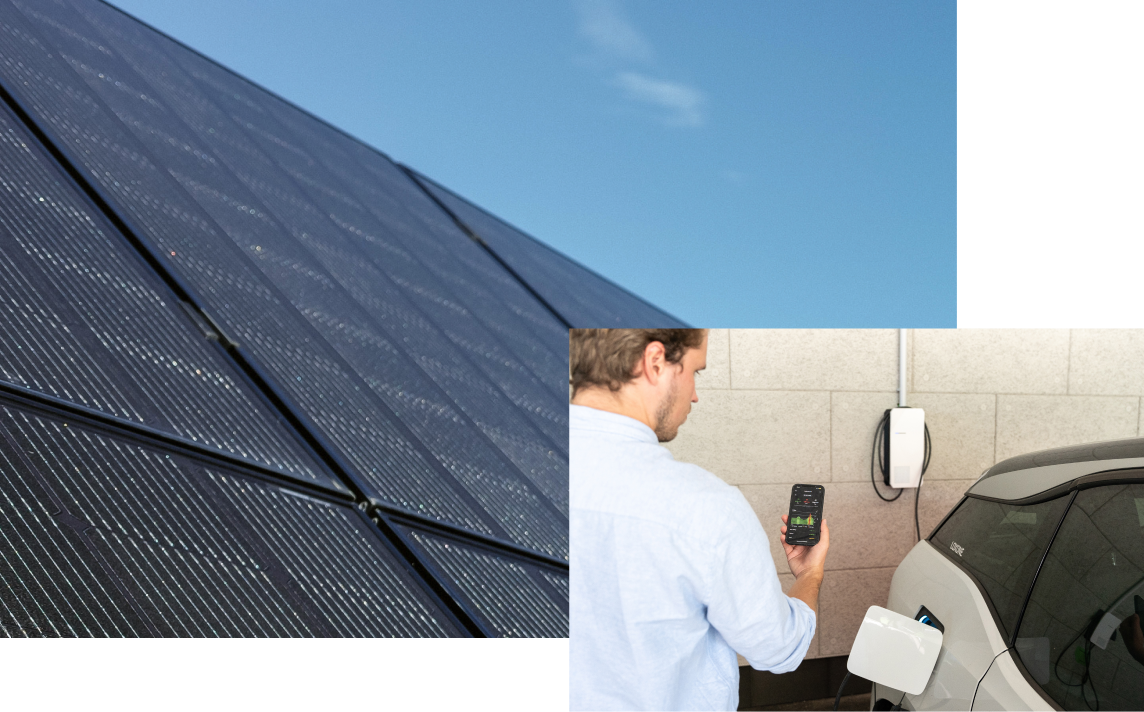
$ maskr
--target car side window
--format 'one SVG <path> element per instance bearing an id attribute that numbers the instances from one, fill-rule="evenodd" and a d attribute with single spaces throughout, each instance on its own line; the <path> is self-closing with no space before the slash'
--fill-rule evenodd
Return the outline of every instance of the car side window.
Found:
<path id="1" fill-rule="evenodd" d="M 1144 608 L 1144 484 L 1102 486 L 1080 491 L 1049 551 L 1022 620 L 1016 647 L 1024 666 L 1047 693 L 1065 710 L 1144 709 L 1144 639 L 1139 622 Z"/>
<path id="2" fill-rule="evenodd" d="M 976 578 L 981 585 L 999 617 L 1003 636 L 1009 638 L 1044 551 L 1068 502 L 1068 495 L 1042 503 L 1018 506 L 972 498 L 965 499 L 931 538 L 931 542 Z"/>

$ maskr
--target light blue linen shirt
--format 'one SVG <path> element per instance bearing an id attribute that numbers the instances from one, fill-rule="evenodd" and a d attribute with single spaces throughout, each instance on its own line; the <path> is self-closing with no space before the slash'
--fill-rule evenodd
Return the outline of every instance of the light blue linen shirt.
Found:
<path id="1" fill-rule="evenodd" d="M 816 615 L 804 602 L 784 596 L 764 532 L 755 513 L 739 491 L 698 466 L 677 462 L 649 427 L 631 418 L 582 406 L 570 405 L 570 706 L 572 710 L 639 709 L 736 709 L 738 704 L 738 651 L 754 668 L 779 673 L 793 671 L 804 658 L 815 629 Z"/>

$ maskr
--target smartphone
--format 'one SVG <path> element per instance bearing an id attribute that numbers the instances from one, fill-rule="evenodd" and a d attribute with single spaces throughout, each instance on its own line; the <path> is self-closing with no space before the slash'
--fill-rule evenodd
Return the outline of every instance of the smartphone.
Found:
<path id="1" fill-rule="evenodd" d="M 795 484 L 792 489 L 785 541 L 791 545 L 813 546 L 818 543 L 823 509 L 824 487 L 819 485 Z"/>

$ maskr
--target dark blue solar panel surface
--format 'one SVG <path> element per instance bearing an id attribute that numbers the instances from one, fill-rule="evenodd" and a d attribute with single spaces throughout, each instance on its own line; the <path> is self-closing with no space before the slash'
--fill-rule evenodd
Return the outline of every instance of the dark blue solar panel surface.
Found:
<path id="1" fill-rule="evenodd" d="M 419 176 L 420 182 L 453 214 L 481 239 L 574 328 L 685 328 L 686 324 L 658 309 L 432 181 Z"/>
<path id="2" fill-rule="evenodd" d="M 141 260 L 137 253 L 86 199 L 8 108 L 0 106 L 0 297 L 0 380 L 180 437 L 258 463 L 288 476 L 346 492 L 316 466 L 284 424 L 199 328 L 170 291 Z"/>
<path id="3" fill-rule="evenodd" d="M 120 439 L 116 436 L 0 401 L 0 634 L 10 636 L 257 636 L 444 636 L 465 634 L 375 534 L 374 526 L 351 507 L 309 497 L 228 468 L 212 466 Z"/>
<path id="4" fill-rule="evenodd" d="M 310 252 L 342 290 L 327 311 L 356 314 L 356 328 L 376 339 L 388 337 L 409 358 L 380 365 L 398 385 L 386 384 L 383 388 L 412 388 L 427 375 L 517 467 L 563 508 L 566 497 L 566 396 L 561 397 L 509 349 L 515 340 L 500 339 L 485 323 L 513 325 L 513 314 L 506 308 L 484 322 L 468 308 L 469 303 L 492 312 L 500 303 L 487 292 L 462 300 L 445 283 L 405 252 L 396 236 L 401 230 L 384 225 L 349 191 L 350 186 L 378 182 L 369 174 L 346 175 L 354 160 L 335 144 L 323 142 L 322 131 L 301 132 L 308 125 L 323 126 L 288 106 L 266 99 L 259 107 L 248 83 L 169 42 L 167 47 L 202 80 L 197 85 L 177 67 L 161 63 L 167 56 L 140 50 L 144 37 L 131 37 L 136 41 L 115 43 L 115 47 L 135 56 L 132 64 L 170 102 L 204 142 L 236 173 L 255 196 Z M 405 233 L 425 232 L 427 227 L 391 198 L 388 209 L 380 212 L 392 220 L 405 218 Z M 291 131 L 266 110 L 256 111 L 253 107 L 297 113 L 299 131 Z M 359 373 L 368 373 L 379 365 L 354 358 L 354 348 L 341 349 Z M 393 172 L 412 197 L 427 202 L 398 170 Z M 531 339 L 531 334 L 518 323 L 516 335 Z M 550 364 L 564 365 L 549 351 Z M 345 178 L 334 175 L 332 167 L 339 166 Z M 197 88 L 201 87 L 216 103 L 209 102 Z M 559 332 L 565 349 L 566 334 Z"/>
<path id="5" fill-rule="evenodd" d="M 441 537 L 414 529 L 404 530 L 429 558 L 443 579 L 465 600 L 493 633 L 500 637 L 568 637 L 568 572 L 561 572 L 469 545 L 456 539 Z"/>
<path id="6" fill-rule="evenodd" d="M 100 3 L 36 3 L 0 4 L 0 79 L 103 193 L 121 217 L 197 291 L 210 315 L 257 361 L 381 502 L 561 557 L 567 554 L 567 485 L 564 333 L 551 317 L 443 217 L 390 162 Z"/>

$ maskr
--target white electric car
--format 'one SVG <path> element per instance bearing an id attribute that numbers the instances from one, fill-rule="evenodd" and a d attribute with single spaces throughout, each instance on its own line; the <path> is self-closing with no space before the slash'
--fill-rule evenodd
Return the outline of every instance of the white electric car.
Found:
<path id="1" fill-rule="evenodd" d="M 1043 451 L 1005 460 L 986 471 L 926 540 L 919 542 L 894 572 L 887 608 L 930 624 L 944 631 L 941 650 L 926 688 L 917 696 L 874 684 L 871 709 L 962 710 L 1144 710 L 1144 635 L 1139 624 L 1144 615 L 1144 438 L 1140 438 Z"/>

